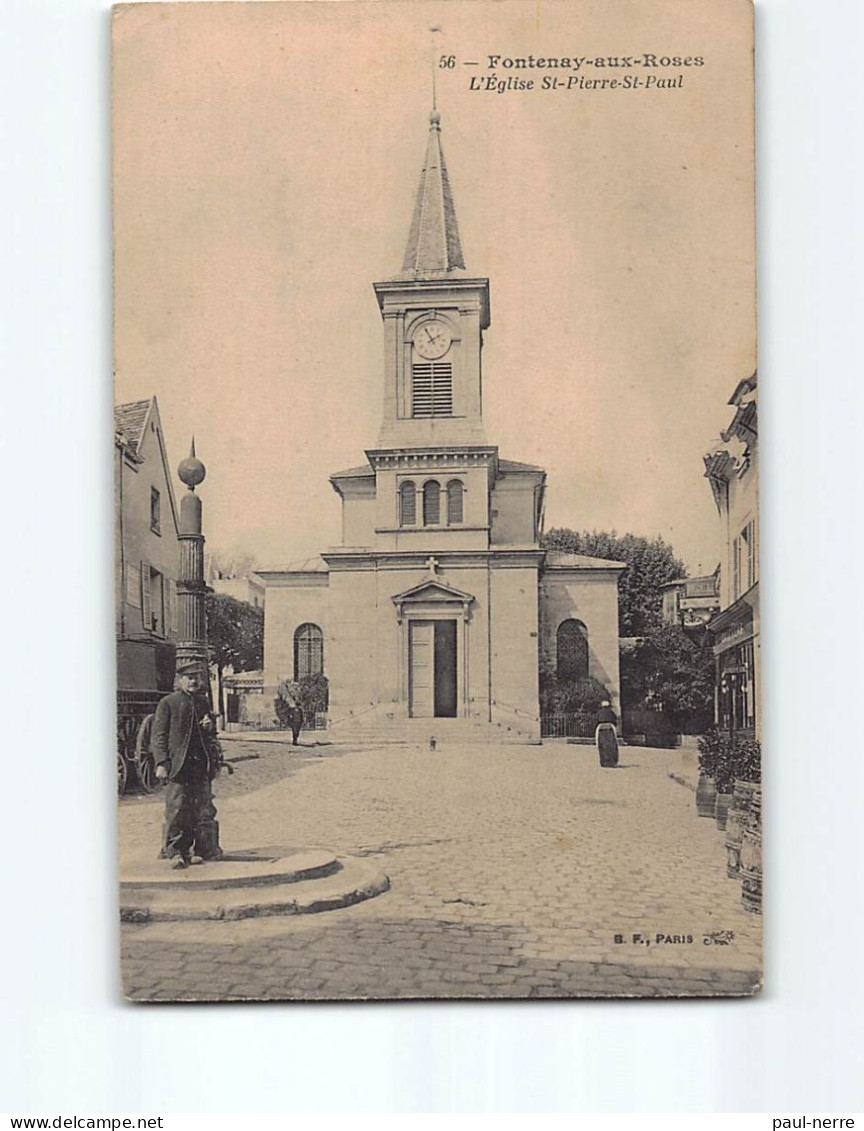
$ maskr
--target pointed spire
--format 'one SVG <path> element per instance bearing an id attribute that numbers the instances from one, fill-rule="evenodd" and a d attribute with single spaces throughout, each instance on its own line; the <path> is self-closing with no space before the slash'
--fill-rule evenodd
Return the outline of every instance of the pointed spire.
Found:
<path id="1" fill-rule="evenodd" d="M 190 456 L 192 459 L 196 458 L 195 443 L 195 439 L 193 434 L 191 441 Z"/>
<path id="2" fill-rule="evenodd" d="M 465 269 L 464 259 L 450 186 L 440 138 L 440 114 L 434 108 L 430 116 L 429 139 L 402 269 L 403 274 L 415 278 L 438 278 Z"/>

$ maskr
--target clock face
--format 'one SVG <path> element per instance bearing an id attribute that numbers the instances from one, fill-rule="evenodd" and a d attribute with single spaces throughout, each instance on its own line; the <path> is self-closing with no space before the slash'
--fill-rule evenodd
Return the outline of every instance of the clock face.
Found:
<path id="1" fill-rule="evenodd" d="M 423 358 L 432 360 L 442 357 L 450 347 L 452 339 L 449 329 L 442 321 L 432 320 L 424 323 L 414 335 L 413 344 L 418 354 Z"/>

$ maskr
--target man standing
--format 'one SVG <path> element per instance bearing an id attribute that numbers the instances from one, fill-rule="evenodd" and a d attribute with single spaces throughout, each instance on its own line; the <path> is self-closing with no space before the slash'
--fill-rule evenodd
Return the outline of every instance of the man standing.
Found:
<path id="1" fill-rule="evenodd" d="M 156 778 L 167 781 L 165 793 L 165 816 L 163 834 L 163 853 L 175 870 L 205 861 L 196 842 L 196 831 L 203 823 L 214 820 L 215 814 L 210 784 L 218 769 L 218 757 L 212 745 L 215 724 L 205 700 L 198 693 L 201 686 L 200 663 L 192 662 L 178 669 L 179 689 L 164 697 L 157 706 L 153 725 L 151 745 L 156 765 Z"/>
<path id="2" fill-rule="evenodd" d="M 279 692 L 286 706 L 284 710 L 284 719 L 292 731 L 292 745 L 299 746 L 299 737 L 304 720 L 304 713 L 295 693 L 291 686 L 286 684 Z"/>

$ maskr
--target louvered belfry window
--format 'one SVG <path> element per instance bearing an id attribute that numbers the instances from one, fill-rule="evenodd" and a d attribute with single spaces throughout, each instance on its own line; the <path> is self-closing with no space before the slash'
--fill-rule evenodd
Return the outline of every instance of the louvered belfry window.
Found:
<path id="1" fill-rule="evenodd" d="M 423 490 L 423 525 L 436 525 L 440 523 L 440 486 L 437 481 L 431 480 L 425 483 Z"/>
<path id="2" fill-rule="evenodd" d="M 447 486 L 447 519 L 448 525 L 459 524 L 463 523 L 463 502 L 464 490 L 462 482 L 457 480 L 451 480 Z"/>
<path id="3" fill-rule="evenodd" d="M 414 483 L 410 481 L 404 481 L 399 488 L 399 526 L 416 525 L 416 488 Z"/>
<path id="4" fill-rule="evenodd" d="M 414 417 L 440 417 L 453 415 L 452 373 L 452 363 L 448 361 L 415 361 L 412 370 L 412 412 Z"/>

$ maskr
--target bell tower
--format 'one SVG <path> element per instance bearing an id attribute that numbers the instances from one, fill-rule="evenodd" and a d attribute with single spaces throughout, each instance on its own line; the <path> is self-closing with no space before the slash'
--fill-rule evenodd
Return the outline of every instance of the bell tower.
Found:
<path id="1" fill-rule="evenodd" d="M 481 356 L 483 333 L 490 323 L 488 279 L 469 276 L 466 268 L 441 140 L 440 113 L 432 110 L 428 142 L 401 272 L 395 278 L 373 284 L 384 324 L 385 361 L 383 419 L 378 441 L 378 449 L 439 448 L 458 446 L 487 446 L 482 421 L 482 387 Z"/>

